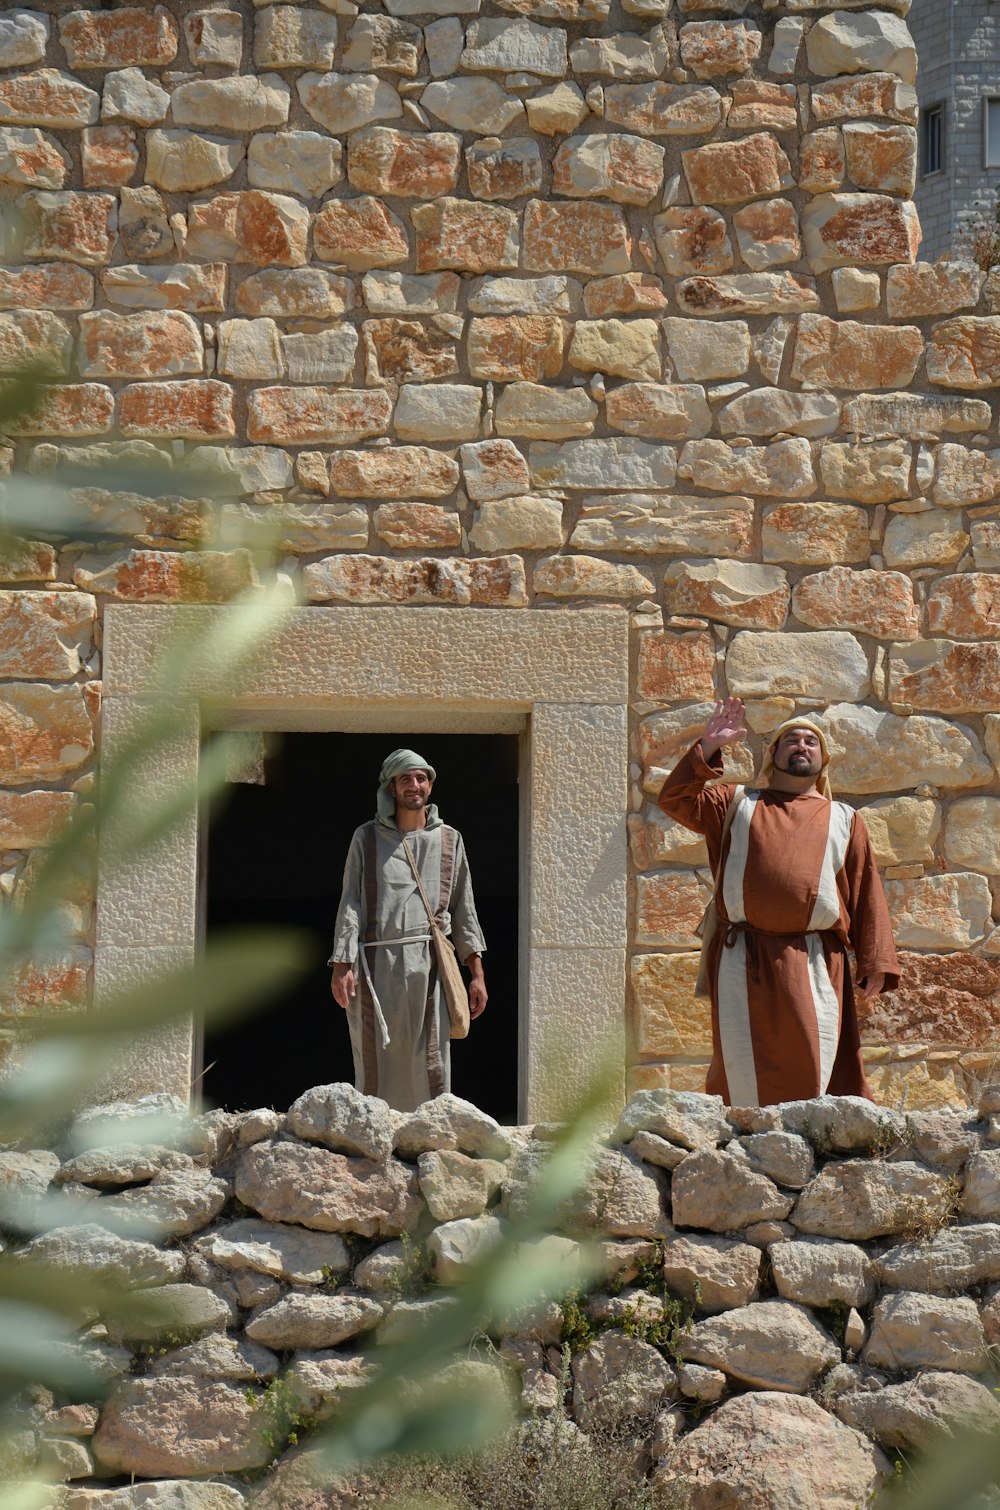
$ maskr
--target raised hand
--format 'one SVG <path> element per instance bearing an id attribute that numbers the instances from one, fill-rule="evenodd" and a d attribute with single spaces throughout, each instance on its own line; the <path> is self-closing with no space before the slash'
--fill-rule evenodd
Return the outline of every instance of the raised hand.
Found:
<path id="1" fill-rule="evenodd" d="M 714 711 L 707 723 L 700 739 L 703 755 L 706 760 L 711 758 L 720 748 L 743 740 L 748 732 L 745 723 L 745 707 L 742 699 L 738 697 L 730 697 L 716 702 Z"/>

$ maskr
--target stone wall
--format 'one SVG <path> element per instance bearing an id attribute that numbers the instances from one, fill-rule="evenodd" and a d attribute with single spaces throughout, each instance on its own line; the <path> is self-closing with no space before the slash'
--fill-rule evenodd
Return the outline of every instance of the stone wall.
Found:
<path id="1" fill-rule="evenodd" d="M 886 876 L 906 980 L 866 1018 L 876 1094 L 911 1106 L 966 1102 L 992 1065 L 1000 1000 L 1000 849 L 998 845 L 1000 476 L 992 392 L 1000 372 L 1000 287 L 972 266 L 916 264 L 914 52 L 902 0 L 881 7 L 816 0 L 390 0 L 384 2 L 84 9 L 43 1 L 0 22 L 0 187 L 16 214 L 0 288 L 0 362 L 9 369 L 41 355 L 65 376 L 0 455 L 38 480 L 57 480 L 70 464 L 156 459 L 177 477 L 158 497 L 77 487 L 78 503 L 110 531 L 102 548 L 27 540 L 0 567 L 0 849 L 5 893 L 30 891 L 40 852 L 93 784 L 105 604 L 223 600 L 254 582 L 255 565 L 231 529 L 277 522 L 286 569 L 313 605 L 484 605 L 501 635 L 511 616 L 616 604 L 633 622 L 630 957 L 634 1086 L 702 1087 L 708 1049 L 707 1013 L 692 998 L 694 927 L 707 895 L 703 846 L 657 816 L 651 798 L 719 692 L 743 694 L 755 735 L 732 769 L 748 778 L 767 732 L 796 707 L 827 714 L 838 790 L 865 811 Z M 94 912 L 83 880 L 66 911 L 74 942 L 6 993 L 3 1022 L 85 999 Z M 230 498 L 220 521 L 184 492 L 185 467 L 208 468 Z"/>
<path id="2" fill-rule="evenodd" d="M 730 1502 L 766 1510 L 861 1504 L 890 1470 L 889 1456 L 925 1448 L 941 1430 L 1000 1426 L 989 1351 L 1000 1338 L 1000 1093 L 992 1089 L 975 1112 L 890 1113 L 853 1097 L 728 1112 L 717 1098 L 665 1091 L 637 1093 L 608 1139 L 595 1147 L 581 1193 L 531 1239 L 565 1278 L 596 1243 L 599 1280 L 573 1297 L 483 1319 L 478 1360 L 463 1350 L 466 1385 L 490 1380 L 547 1430 L 601 1435 L 616 1421 L 632 1439 L 635 1471 L 702 1487 L 692 1506 L 715 1504 L 710 1485 L 727 1480 Z M 0 1187 L 26 1226 L 39 1196 L 62 1203 L 72 1224 L 7 1244 L 23 1256 L 133 1290 L 129 1314 L 92 1317 L 80 1344 L 111 1381 L 104 1404 L 92 1408 L 36 1391 L 20 1422 L 21 1473 L 37 1460 L 69 1484 L 58 1510 L 136 1510 L 139 1505 L 234 1510 L 245 1502 L 274 1510 L 325 1510 L 357 1502 L 326 1489 L 309 1429 L 333 1418 L 378 1365 L 380 1346 L 441 1320 L 455 1300 L 448 1295 L 523 1213 L 533 1180 L 551 1145 L 552 1127 L 503 1128 L 468 1103 L 446 1095 L 404 1116 L 342 1084 L 307 1091 L 283 1117 L 268 1111 L 187 1118 L 167 1097 L 85 1113 L 58 1152 L 0 1152 Z M 116 1145 L 102 1148 L 100 1125 L 116 1124 Z M 157 1146 L 143 1134 L 151 1115 L 160 1121 Z M 163 1114 L 174 1112 L 175 1133 L 164 1141 Z M 177 1480 L 211 1480 L 180 1495 Z"/>

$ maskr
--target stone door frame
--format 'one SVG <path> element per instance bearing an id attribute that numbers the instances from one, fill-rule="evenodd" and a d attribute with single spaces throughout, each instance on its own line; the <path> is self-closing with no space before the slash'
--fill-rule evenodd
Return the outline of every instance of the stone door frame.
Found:
<path id="1" fill-rule="evenodd" d="M 195 959 L 204 922 L 200 897 L 199 815 L 194 791 L 205 727 L 285 730 L 518 732 L 522 734 L 519 968 L 519 1119 L 551 1119 L 587 1081 L 604 1045 L 618 1058 L 623 1093 L 627 943 L 628 613 L 614 608 L 517 612 L 487 609 L 293 607 L 250 665 L 222 687 L 216 670 L 189 658 L 167 692 L 156 678 L 164 647 L 176 634 L 199 636 L 238 610 L 224 607 L 112 604 L 105 613 L 101 759 L 111 763 L 153 708 L 169 696 L 173 734 L 146 762 L 141 790 L 189 789 L 192 801 L 181 819 L 138 865 L 112 867 L 99 853 L 94 991 L 98 1001 Z M 126 1096 L 166 1090 L 187 1098 L 194 1066 L 194 1028 L 189 1018 L 142 1040 L 115 1089 Z"/>

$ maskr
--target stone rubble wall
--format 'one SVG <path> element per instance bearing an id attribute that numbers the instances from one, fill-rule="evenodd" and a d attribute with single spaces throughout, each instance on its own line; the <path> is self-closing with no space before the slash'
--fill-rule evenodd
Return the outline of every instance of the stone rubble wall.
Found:
<path id="1" fill-rule="evenodd" d="M 104 549 L 26 540 L 0 564 L 0 890 L 29 895 L 42 851 L 94 784 L 102 612 L 107 602 L 223 601 L 255 580 L 240 528 L 277 522 L 286 569 L 310 604 L 490 606 L 498 615 L 616 604 L 634 622 L 631 866 L 632 1087 L 701 1088 L 710 1045 L 707 1011 L 690 996 L 707 876 L 703 844 L 658 816 L 651 798 L 719 693 L 744 695 L 754 736 L 730 772 L 748 779 L 766 733 L 795 708 L 820 709 L 830 721 L 836 789 L 863 809 L 875 841 L 906 966 L 903 988 L 865 1013 L 875 1094 L 910 1107 L 967 1103 L 991 1073 L 1000 1015 L 1000 614 L 1000 464 L 993 393 L 1000 374 L 1000 279 L 966 263 L 917 263 L 915 54 L 900 0 L 425 0 L 82 8 L 41 0 L 0 17 L 0 180 L 8 258 L 0 277 L 0 369 L 42 357 L 65 378 L 12 432 L 0 458 L 42 482 L 112 459 L 210 472 L 223 512 L 168 489 L 157 498 L 79 486 L 75 496 L 117 536 Z M 22 1016 L 84 1002 L 94 934 L 89 882 L 83 877 L 65 909 L 75 944 L 21 976 L 0 1007 L 5 1042 Z"/>
<path id="2" fill-rule="evenodd" d="M 570 1274 L 584 1243 L 596 1244 L 604 1276 L 576 1297 L 486 1321 L 478 1360 L 463 1353 L 469 1384 L 492 1379 L 537 1423 L 593 1436 L 616 1422 L 633 1434 L 639 1471 L 704 1486 L 728 1478 L 730 1498 L 759 1510 L 865 1504 L 897 1453 L 912 1455 L 952 1429 L 1000 1427 L 991 1351 L 1000 1341 L 1000 1090 L 987 1090 L 978 1111 L 890 1112 L 856 1098 L 826 1098 L 759 1110 L 726 1110 L 718 1098 L 668 1091 L 638 1092 L 595 1152 L 582 1191 L 535 1241 Z M 25 1229 L 37 1197 L 65 1202 L 68 1223 L 35 1237 L 7 1233 L 7 1250 L 124 1287 L 160 1306 L 89 1319 L 78 1344 L 110 1380 L 101 1406 L 76 1405 L 40 1389 L 26 1402 L 17 1437 L 23 1475 L 37 1463 L 67 1483 L 58 1510 L 236 1510 L 245 1503 L 278 1510 L 341 1504 L 306 1492 L 324 1480 L 309 1430 L 332 1419 L 378 1364 L 380 1344 L 407 1336 L 455 1303 L 450 1293 L 520 1214 L 554 1130 L 543 1126 L 507 1128 L 450 1094 L 403 1115 L 341 1083 L 309 1090 L 287 1112 L 210 1113 L 192 1121 L 166 1096 L 86 1112 L 59 1152 L 0 1152 L 0 1191 L 19 1204 Z M 176 1137 L 151 1146 L 143 1127 L 176 1112 Z M 98 1125 L 109 1116 L 128 1140 L 101 1148 Z M 120 1235 L 125 1219 L 146 1223 L 141 1235 Z"/>

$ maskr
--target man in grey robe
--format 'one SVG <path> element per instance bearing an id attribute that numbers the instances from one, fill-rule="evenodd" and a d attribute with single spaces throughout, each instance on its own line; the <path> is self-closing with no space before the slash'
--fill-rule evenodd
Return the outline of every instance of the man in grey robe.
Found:
<path id="1" fill-rule="evenodd" d="M 412 750 L 395 750 L 384 762 L 379 779 L 376 817 L 355 831 L 349 848 L 331 958 L 333 999 L 347 1012 L 358 1090 L 383 1098 L 396 1110 L 407 1111 L 450 1089 L 449 1016 L 437 970 L 427 914 L 403 845 L 409 847 L 434 914 L 470 973 L 470 1016 L 477 1019 L 487 1004 L 482 958 L 485 945 L 476 910 L 462 835 L 442 822 L 436 806 L 429 801 L 436 771 Z"/>

